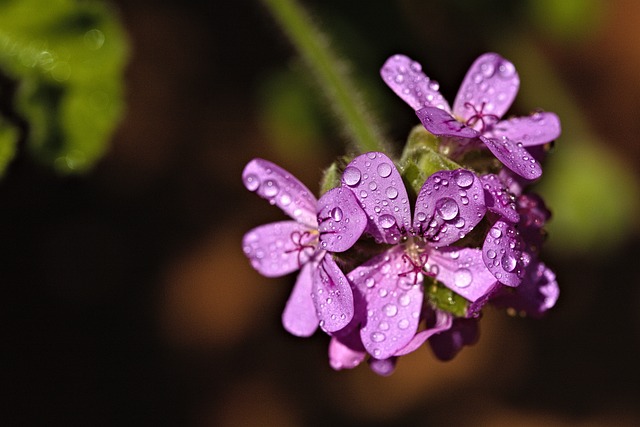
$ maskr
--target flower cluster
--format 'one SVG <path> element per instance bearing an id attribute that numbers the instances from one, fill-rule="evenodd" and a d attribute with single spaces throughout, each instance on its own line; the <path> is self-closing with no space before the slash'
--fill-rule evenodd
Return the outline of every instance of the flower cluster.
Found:
<path id="1" fill-rule="evenodd" d="M 529 116 L 502 119 L 516 96 L 520 80 L 512 63 L 491 52 L 478 58 L 467 72 L 452 108 L 439 92 L 438 84 L 427 77 L 418 63 L 402 55 L 391 56 L 380 72 L 388 86 L 414 109 L 423 126 L 413 130 L 401 158 L 396 162 L 380 151 L 357 155 L 347 164 L 337 164 L 338 176 L 319 200 L 295 177 L 267 160 L 252 159 L 242 174 L 245 186 L 281 209 L 293 219 L 261 226 L 246 233 L 242 248 L 256 270 L 270 278 L 301 270 L 282 317 L 285 329 L 297 336 L 310 336 L 318 327 L 331 336 L 328 359 L 334 369 L 354 368 L 367 358 L 371 369 L 384 376 L 393 372 L 397 359 L 428 342 L 438 359 L 451 360 L 463 346 L 476 342 L 482 309 L 488 304 L 504 308 L 511 313 L 539 317 L 555 304 L 559 292 L 554 273 L 539 260 L 545 223 L 551 215 L 540 196 L 526 191 L 529 183 L 542 175 L 540 164 L 547 145 L 560 135 L 560 122 L 554 113 L 536 112 Z"/>

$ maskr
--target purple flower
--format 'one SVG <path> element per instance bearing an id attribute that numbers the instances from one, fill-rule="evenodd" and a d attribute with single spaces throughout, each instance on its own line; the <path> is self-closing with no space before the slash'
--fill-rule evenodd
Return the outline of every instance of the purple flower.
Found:
<path id="1" fill-rule="evenodd" d="M 355 291 L 354 299 L 355 311 L 351 325 L 333 335 L 336 339 L 332 345 L 335 350 L 332 365 L 351 365 L 343 360 L 362 360 L 364 350 L 380 361 L 405 354 L 420 345 L 430 336 L 430 332 L 417 333 L 423 310 L 423 276 L 433 277 L 455 292 L 472 302 L 480 300 L 494 288 L 496 280 L 483 263 L 481 250 L 472 248 L 457 248 L 450 245 L 467 235 L 480 221 L 486 212 L 482 182 L 471 172 L 464 169 L 437 172 L 429 177 L 418 194 L 412 219 L 407 193 L 399 173 L 391 160 L 385 154 L 372 152 L 357 157 L 345 168 L 342 178 L 342 185 L 356 196 L 368 218 L 367 232 L 379 242 L 392 246 L 348 274 Z M 449 314 L 443 313 L 438 328 L 442 330 Z M 359 334 L 361 346 L 354 334 Z"/>
<path id="2" fill-rule="evenodd" d="M 348 324 L 353 316 L 353 295 L 349 283 L 329 252 L 341 252 L 347 250 L 358 240 L 366 225 L 366 217 L 357 200 L 350 191 L 340 188 L 330 190 L 318 201 L 302 183 L 286 171 L 272 163 L 261 159 L 255 159 L 248 163 L 243 172 L 243 181 L 246 187 L 280 208 L 294 220 L 276 222 L 257 227 L 246 233 L 243 239 L 243 250 L 256 270 L 267 277 L 276 277 L 300 270 L 296 283 L 284 310 L 282 318 L 285 329 L 296 336 L 308 336 L 314 333 L 318 325 L 327 332 L 339 330 Z"/>
<path id="3" fill-rule="evenodd" d="M 392 90 L 413 108 L 426 129 L 434 135 L 443 136 L 457 144 L 451 153 L 454 157 L 469 149 L 484 145 L 508 168 L 527 179 L 536 179 L 543 173 L 538 162 L 524 147 L 543 144 L 556 139 L 560 133 L 559 119 L 554 113 L 537 112 L 529 116 L 501 120 L 513 101 L 519 88 L 519 77 L 512 63 L 494 53 L 487 53 L 479 57 L 472 65 L 466 75 L 455 99 L 452 110 L 440 93 L 438 83 L 428 78 L 423 72 L 420 64 L 403 55 L 395 55 L 387 60 L 381 70 L 382 77 Z"/>

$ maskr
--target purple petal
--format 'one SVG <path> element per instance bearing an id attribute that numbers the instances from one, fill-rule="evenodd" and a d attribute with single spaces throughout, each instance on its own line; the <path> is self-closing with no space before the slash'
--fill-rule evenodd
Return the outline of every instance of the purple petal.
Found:
<path id="1" fill-rule="evenodd" d="M 317 229 L 316 208 L 316 199 L 306 186 L 287 171 L 268 161 L 261 159 L 254 159 L 247 164 L 243 172 L 243 181 L 247 189 L 256 192 L 259 196 L 280 207 L 287 215 L 310 228 Z"/>
<path id="2" fill-rule="evenodd" d="M 313 275 L 314 271 L 318 266 L 314 263 L 308 263 L 302 269 L 298 276 L 296 283 L 286 304 L 285 309 L 282 315 L 282 322 L 285 329 L 292 334 L 296 336 L 305 337 L 311 336 L 317 328 L 319 323 L 312 298 L 312 291 Z"/>
<path id="3" fill-rule="evenodd" d="M 453 107 L 453 114 L 461 118 L 470 125 L 481 131 L 488 126 L 495 124 L 506 112 L 513 102 L 519 88 L 519 77 L 512 63 L 494 53 L 488 53 L 481 56 L 472 64 L 463 81 L 456 97 Z"/>
<path id="4" fill-rule="evenodd" d="M 318 318 L 322 329 L 327 332 L 333 332 L 342 329 L 350 322 L 353 317 L 354 311 L 354 303 L 352 290 L 345 276 L 333 259 L 331 254 L 326 253 L 318 268 L 314 270 L 313 289 L 312 296 Z"/>
<path id="5" fill-rule="evenodd" d="M 504 184 L 497 175 L 491 174 L 480 176 L 484 188 L 486 209 L 494 213 L 513 223 L 518 223 L 520 217 L 516 209 L 515 198 L 513 194 L 509 192 Z"/>
<path id="6" fill-rule="evenodd" d="M 527 179 L 532 180 L 541 176 L 542 170 L 538 162 L 522 145 L 511 140 L 505 137 L 499 138 L 488 138 L 481 136 L 480 138 L 494 155 L 508 168 L 519 175 Z"/>
<path id="7" fill-rule="evenodd" d="M 489 137 L 499 138 L 504 136 L 513 141 L 520 142 L 526 147 L 548 143 L 559 137 L 561 132 L 560 120 L 556 114 L 548 112 L 536 112 L 529 116 L 523 117 L 517 117 L 498 122 L 486 136 Z"/>
<path id="8" fill-rule="evenodd" d="M 464 248 L 451 248 L 434 251 L 430 254 L 430 262 L 437 266 L 436 273 L 436 279 L 441 282 L 448 288 L 472 302 L 474 302 L 482 298 L 493 290 L 496 284 L 496 279 L 487 268 L 483 261 L 480 249 Z"/>
<path id="9" fill-rule="evenodd" d="M 357 367 L 365 358 L 367 354 L 363 347 L 361 350 L 355 349 L 343 343 L 341 340 L 334 336 L 331 339 L 329 346 L 329 363 L 334 370 L 349 369 Z"/>
<path id="10" fill-rule="evenodd" d="M 397 357 L 389 357 L 391 358 L 381 359 L 370 358 L 369 363 L 371 370 L 377 374 L 383 376 L 388 376 L 392 374 L 395 370 L 396 365 L 397 361 Z"/>
<path id="11" fill-rule="evenodd" d="M 432 349 L 436 357 L 441 360 L 446 361 L 453 359 L 458 352 L 466 345 L 471 345 L 477 342 L 479 334 L 479 318 L 457 318 L 453 320 L 452 327 L 448 330 L 433 336 L 429 341 Z"/>
<path id="12" fill-rule="evenodd" d="M 559 295 L 559 289 L 555 274 L 541 262 L 531 262 L 527 268 L 525 276 L 521 284 L 516 288 L 505 288 L 491 299 L 492 304 L 501 307 L 506 307 L 533 317 L 541 317 L 544 313 L 555 305 Z"/>
<path id="13" fill-rule="evenodd" d="M 317 236 L 306 226 L 294 221 L 280 221 L 256 227 L 245 234 L 243 240 L 243 249 L 245 254 L 250 260 L 253 267 L 264 276 L 271 277 L 278 277 L 300 269 L 313 256 L 317 243 Z"/>
<path id="14" fill-rule="evenodd" d="M 482 258 L 485 264 L 498 281 L 505 285 L 513 287 L 518 286 L 521 282 L 525 271 L 527 260 L 523 253 L 523 242 L 515 226 L 499 219 L 490 229 L 485 239 L 482 250 Z"/>
<path id="15" fill-rule="evenodd" d="M 455 119 L 451 114 L 438 108 L 432 107 L 426 107 L 416 111 L 416 113 L 423 125 L 429 132 L 435 135 L 453 137 L 465 139 L 474 139 L 479 137 L 480 133 Z"/>
<path id="16" fill-rule="evenodd" d="M 449 313 L 439 310 L 435 312 L 436 320 L 435 325 L 417 333 L 413 338 L 406 346 L 394 354 L 397 356 L 405 355 L 414 351 L 418 348 L 432 336 L 448 329 L 452 326 L 453 316 Z"/>
<path id="17" fill-rule="evenodd" d="M 447 102 L 440 93 L 438 83 L 428 78 L 422 71 L 421 65 L 417 62 L 403 55 L 398 54 L 391 57 L 386 61 L 381 70 L 381 75 L 383 79 L 392 90 L 415 110 L 419 109 L 426 106 L 432 106 L 450 112 L 450 108 Z"/>
<path id="18" fill-rule="evenodd" d="M 543 227 L 550 217 L 551 213 L 546 206 L 542 198 L 538 195 L 534 193 L 521 194 L 517 199 L 518 210 L 520 213 L 520 220 L 518 227 L 524 242 L 526 242 L 526 249 L 534 253 L 538 253 L 545 238 L 545 234 Z"/>
<path id="19" fill-rule="evenodd" d="M 342 178 L 343 186 L 351 190 L 359 201 L 369 219 L 366 231 L 377 240 L 387 243 L 397 243 L 401 237 L 410 226 L 410 208 L 407 193 L 401 177 L 392 160 L 382 153 L 372 152 L 356 157 L 345 169 Z"/>
<path id="20" fill-rule="evenodd" d="M 320 239 L 320 247 L 331 252 L 342 252 L 350 249 L 360 237 L 364 231 L 367 225 L 367 217 L 359 202 L 352 191 L 343 187 L 339 187 L 329 191 L 322 196 L 318 202 L 318 211 Z"/>
<path id="21" fill-rule="evenodd" d="M 366 318 L 360 330 L 360 335 L 363 345 L 370 354 L 377 359 L 386 359 L 408 344 L 417 330 L 423 299 L 422 280 L 413 279 L 412 275 L 406 275 L 406 267 L 402 257 L 405 251 L 400 247 L 395 247 L 376 257 L 349 273 L 348 277 L 363 295 L 366 302 Z"/>
<path id="22" fill-rule="evenodd" d="M 459 169 L 454 171 L 440 171 L 435 173 L 428 178 L 422 187 L 417 198 L 414 217 L 413 229 L 424 237 L 435 246 L 446 246 L 458 240 L 466 235 L 480 222 L 486 211 L 484 194 L 481 182 L 472 172 L 464 169 Z"/>

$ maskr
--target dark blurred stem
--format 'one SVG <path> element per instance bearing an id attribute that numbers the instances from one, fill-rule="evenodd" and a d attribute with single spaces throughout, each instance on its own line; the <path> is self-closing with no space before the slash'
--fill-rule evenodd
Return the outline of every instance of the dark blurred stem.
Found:
<path id="1" fill-rule="evenodd" d="M 324 96 L 326 96 L 338 120 L 352 143 L 359 152 L 378 151 L 386 151 L 383 139 L 378 129 L 377 122 L 365 108 L 365 104 L 347 72 L 343 63 L 331 49 L 326 37 L 318 30 L 304 9 L 294 0 L 262 0 L 291 41 L 314 75 Z"/>

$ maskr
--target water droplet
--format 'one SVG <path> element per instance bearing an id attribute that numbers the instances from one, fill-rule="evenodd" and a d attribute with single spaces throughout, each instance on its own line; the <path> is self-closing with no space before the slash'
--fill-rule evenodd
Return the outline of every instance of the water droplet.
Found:
<path id="1" fill-rule="evenodd" d="M 392 317 L 396 315 L 398 311 L 398 309 L 396 305 L 392 304 L 388 304 L 383 307 L 384 314 L 385 313 L 388 317 Z"/>
<path id="2" fill-rule="evenodd" d="M 423 222 L 426 220 L 427 216 L 424 212 L 421 211 L 417 213 L 416 217 L 418 221 Z"/>
<path id="3" fill-rule="evenodd" d="M 273 197 L 277 195 L 279 191 L 279 187 L 277 183 L 275 181 L 271 180 L 267 180 L 266 182 L 265 180 L 264 191 L 264 195 L 267 197 Z"/>
<path id="4" fill-rule="evenodd" d="M 454 225 L 455 225 L 456 228 L 463 228 L 465 224 L 465 222 L 463 218 L 459 218 Z"/>
<path id="5" fill-rule="evenodd" d="M 408 328 L 409 324 L 409 320 L 407 319 L 403 319 L 398 322 L 398 328 L 403 330 Z"/>
<path id="6" fill-rule="evenodd" d="M 365 280 L 365 286 L 368 288 L 372 288 L 375 284 L 375 279 L 371 277 L 370 277 Z"/>
<path id="7" fill-rule="evenodd" d="M 384 178 L 388 177 L 391 174 L 392 170 L 392 166 L 387 163 L 380 163 L 377 167 L 377 171 L 379 175 L 380 176 Z"/>
<path id="8" fill-rule="evenodd" d="M 404 79 L 404 76 L 401 74 L 397 74 L 394 79 L 396 83 L 400 84 L 403 83 Z"/>
<path id="9" fill-rule="evenodd" d="M 496 228 L 491 228 L 489 234 L 494 238 L 500 238 L 502 235 L 502 233 L 500 229 Z"/>
<path id="10" fill-rule="evenodd" d="M 280 197 L 280 204 L 283 206 L 288 206 L 291 202 L 292 201 L 291 196 L 287 193 L 282 193 Z"/>
<path id="11" fill-rule="evenodd" d="M 493 250 L 488 250 L 486 254 L 489 259 L 495 259 L 496 255 L 497 255 L 495 251 Z"/>
<path id="12" fill-rule="evenodd" d="M 369 188 L 371 191 L 375 191 L 377 188 L 377 183 L 375 181 L 371 181 L 369 184 Z"/>
<path id="13" fill-rule="evenodd" d="M 244 180 L 246 188 L 250 191 L 256 191 L 260 185 L 260 182 L 256 175 L 252 174 L 247 174 L 249 175 L 246 175 Z"/>
<path id="14" fill-rule="evenodd" d="M 433 91 L 438 91 L 439 89 L 439 83 L 435 81 L 432 80 L 429 84 L 429 89 L 431 89 Z"/>
<path id="15" fill-rule="evenodd" d="M 386 338 L 385 334 L 384 334 L 380 332 L 373 332 L 370 337 L 371 337 L 371 340 L 378 343 L 384 341 Z"/>
<path id="16" fill-rule="evenodd" d="M 391 215 L 387 214 L 384 214 L 379 217 L 379 221 L 378 221 L 380 225 L 383 229 L 388 229 L 394 226 L 396 222 L 395 218 Z"/>
<path id="17" fill-rule="evenodd" d="M 402 294 L 398 299 L 398 301 L 400 305 L 405 307 L 409 305 L 411 301 L 411 299 L 409 295 L 407 294 Z"/>
<path id="18" fill-rule="evenodd" d="M 337 222 L 339 222 L 342 220 L 343 216 L 343 212 L 340 207 L 335 207 L 330 211 L 330 215 L 333 220 Z"/>
<path id="19" fill-rule="evenodd" d="M 498 69 L 499 75 L 503 78 L 511 78 L 515 73 L 515 69 L 514 65 L 507 61 L 503 61 L 499 66 Z"/>
<path id="20" fill-rule="evenodd" d="M 504 254 L 501 260 L 501 265 L 504 270 L 508 272 L 512 272 L 516 267 L 517 261 L 515 257 L 511 254 L 509 253 L 505 253 L 507 254 Z"/>
<path id="21" fill-rule="evenodd" d="M 454 175 L 454 180 L 459 187 L 463 188 L 467 188 L 471 186 L 474 180 L 474 176 L 472 172 L 465 170 L 458 170 Z"/>
<path id="22" fill-rule="evenodd" d="M 361 178 L 361 173 L 359 169 L 355 167 L 351 166 L 350 166 L 345 169 L 345 170 L 343 174 L 343 179 L 346 184 L 350 186 L 354 186 L 358 184 L 360 182 Z"/>
<path id="23" fill-rule="evenodd" d="M 438 212 L 444 220 L 450 220 L 454 218 L 458 215 L 459 209 L 457 203 L 453 199 L 449 198 L 443 198 L 438 200 L 436 208 Z"/>
<path id="24" fill-rule="evenodd" d="M 388 187 L 385 192 L 385 193 L 388 198 L 393 200 L 394 199 L 398 196 L 398 192 L 396 188 L 392 187 Z"/>
<path id="25" fill-rule="evenodd" d="M 362 190 L 360 193 L 360 197 L 362 198 L 366 198 L 368 195 L 366 191 Z"/>
<path id="26" fill-rule="evenodd" d="M 481 63 L 480 69 L 483 75 L 488 78 L 494 75 L 495 69 L 494 64 L 490 62 L 486 62 L 482 64 Z"/>
<path id="27" fill-rule="evenodd" d="M 379 296 L 383 298 L 387 296 L 388 295 L 388 291 L 386 289 L 382 288 L 380 288 L 378 292 Z"/>
<path id="28" fill-rule="evenodd" d="M 470 270 L 465 268 L 459 268 L 454 274 L 454 283 L 457 287 L 462 288 L 469 286 L 471 283 L 473 278 Z"/>

